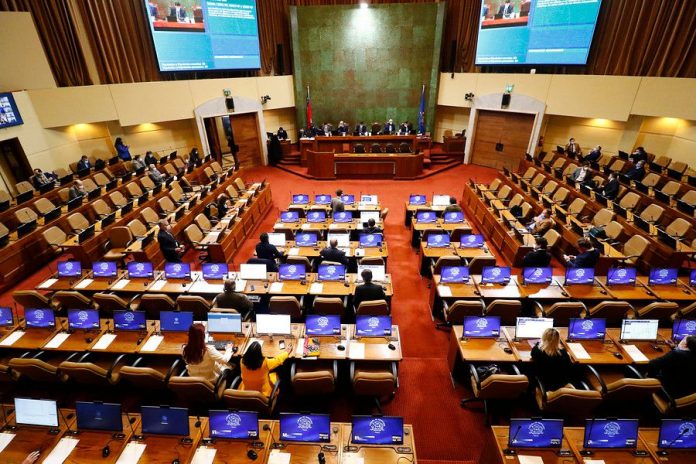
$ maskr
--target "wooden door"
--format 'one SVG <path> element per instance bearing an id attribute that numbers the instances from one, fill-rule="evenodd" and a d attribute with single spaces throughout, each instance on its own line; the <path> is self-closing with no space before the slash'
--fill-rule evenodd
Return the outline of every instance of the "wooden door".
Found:
<path id="1" fill-rule="evenodd" d="M 535 116 L 531 114 L 518 113 L 501 111 L 481 110 L 477 114 L 477 119 L 472 149 L 471 163 L 495 168 L 500 170 L 505 167 L 511 170 L 516 170 L 520 162 L 524 157 L 528 147 L 534 124 Z M 495 148 L 498 143 L 502 144 L 501 152 Z"/>
<path id="2" fill-rule="evenodd" d="M 259 142 L 260 138 L 257 119 L 257 113 L 245 113 L 247 114 L 230 115 L 230 120 L 235 144 L 239 146 L 239 151 L 237 155 L 240 167 L 245 168 L 263 165 L 263 160 Z"/>

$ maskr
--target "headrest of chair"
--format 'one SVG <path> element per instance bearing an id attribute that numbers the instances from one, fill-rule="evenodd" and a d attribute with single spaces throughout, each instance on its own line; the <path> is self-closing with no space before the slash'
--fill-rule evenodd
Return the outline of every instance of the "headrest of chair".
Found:
<path id="1" fill-rule="evenodd" d="M 163 380 L 166 378 L 165 374 L 155 369 L 147 367 L 143 367 L 123 366 L 120 370 L 121 375 L 132 377 L 151 377 Z"/>
<path id="2" fill-rule="evenodd" d="M 93 363 L 87 362 L 79 362 L 65 361 L 60 364 L 60 370 L 70 371 L 81 370 L 87 370 L 104 377 L 108 374 L 108 370 L 105 369 Z"/>

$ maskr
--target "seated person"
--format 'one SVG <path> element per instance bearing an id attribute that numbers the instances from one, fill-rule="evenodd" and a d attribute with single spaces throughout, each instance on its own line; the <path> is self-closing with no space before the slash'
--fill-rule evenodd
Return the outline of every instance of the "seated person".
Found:
<path id="1" fill-rule="evenodd" d="M 225 352 L 221 353 L 213 346 L 206 344 L 206 330 L 204 325 L 199 323 L 195 323 L 190 326 L 188 333 L 188 339 L 182 350 L 182 356 L 185 362 L 189 377 L 202 377 L 214 384 L 224 369 L 229 367 L 228 363 L 233 353 L 232 351 L 233 345 L 229 342 L 225 348 Z"/>
<path id="2" fill-rule="evenodd" d="M 551 255 L 548 251 L 548 242 L 546 238 L 542 237 L 536 237 L 536 243 L 533 251 L 529 252 L 524 256 L 522 266 L 525 267 L 548 267 L 551 261 Z"/>
<path id="3" fill-rule="evenodd" d="M 157 164 L 157 159 L 154 155 L 152 151 L 147 151 L 145 157 L 144 161 L 146 165 Z"/>
<path id="4" fill-rule="evenodd" d="M 332 134 L 332 126 L 330 123 L 326 123 L 326 121 L 322 126 L 322 131 L 324 136 L 331 136 Z"/>
<path id="5" fill-rule="evenodd" d="M 281 259 L 283 255 L 274 245 L 269 243 L 269 238 L 268 234 L 264 232 L 259 237 L 260 241 L 255 248 L 257 258 L 262 259 L 273 261 Z"/>
<path id="6" fill-rule="evenodd" d="M 277 132 L 277 136 L 279 140 L 286 140 L 288 139 L 288 135 L 286 131 L 283 127 L 279 127 L 278 131 Z"/>
<path id="7" fill-rule="evenodd" d="M 533 218 L 533 222 L 528 225 L 528 229 L 532 234 L 537 235 L 543 235 L 547 231 L 553 227 L 555 223 L 552 217 L 552 213 L 549 208 L 545 208 L 541 213 L 541 214 Z"/>
<path id="8" fill-rule="evenodd" d="M 70 188 L 69 191 L 69 201 L 79 197 L 85 196 L 86 192 L 82 181 L 78 179 L 74 183 Z"/>
<path id="9" fill-rule="evenodd" d="M 327 261 L 336 262 L 345 265 L 349 262 L 344 251 L 338 248 L 338 242 L 335 238 L 330 240 L 329 246 L 323 249 L 320 253 L 320 257 L 322 261 Z"/>
<path id="10" fill-rule="evenodd" d="M 598 145 L 585 157 L 582 159 L 586 162 L 594 162 L 598 161 L 602 154 L 601 151 L 602 147 Z"/>
<path id="11" fill-rule="evenodd" d="M 175 2 L 173 7 L 170 7 L 170 12 L 169 16 L 171 17 L 175 17 L 178 22 L 182 22 L 185 21 L 187 15 L 186 10 L 185 8 L 181 6 L 180 2 Z"/>
<path id="12" fill-rule="evenodd" d="M 631 180 L 638 182 L 642 180 L 646 174 L 645 166 L 644 168 L 645 161 L 640 160 L 626 173 L 626 177 Z"/>
<path id="13" fill-rule="evenodd" d="M 178 242 L 172 231 L 171 224 L 165 219 L 161 219 L 159 222 L 159 230 L 157 236 L 158 243 L 162 254 L 164 257 L 166 262 L 175 263 L 182 263 L 181 256 L 185 251 L 185 248 Z"/>
<path id="14" fill-rule="evenodd" d="M 213 308 L 233 309 L 240 313 L 243 319 L 246 319 L 253 309 L 253 304 L 246 295 L 235 291 L 235 281 L 232 279 L 227 279 L 224 281 L 223 292 L 217 295 L 213 301 Z"/>
<path id="15" fill-rule="evenodd" d="M 508 17 L 513 14 L 514 10 L 514 6 L 511 2 L 510 0 L 506 0 L 505 3 L 501 4 L 499 7 L 498 11 L 498 15 L 505 17 Z"/>
<path id="16" fill-rule="evenodd" d="M 603 196 L 609 200 L 614 200 L 618 195 L 620 188 L 620 184 L 618 178 L 617 172 L 611 172 L 609 175 L 608 181 L 602 188 L 600 192 Z"/>
<path id="17" fill-rule="evenodd" d="M 444 213 L 453 212 L 462 212 L 462 208 L 459 205 L 456 198 L 454 197 L 450 197 L 449 201 L 449 205 L 444 209 Z"/>
<path id="18" fill-rule="evenodd" d="M 343 121 L 340 121 L 337 129 L 339 134 L 339 135 L 343 136 L 348 134 L 349 130 L 348 124 Z"/>
<path id="19" fill-rule="evenodd" d="M 135 155 L 133 160 L 132 163 L 132 167 L 133 171 L 137 171 L 140 169 L 145 168 L 146 165 L 142 158 L 140 154 L 136 154 L 138 155 Z"/>
<path id="20" fill-rule="evenodd" d="M 408 122 L 402 122 L 404 123 L 400 124 L 398 134 L 401 135 L 408 135 L 410 130 L 408 124 Z"/>
<path id="21" fill-rule="evenodd" d="M 385 124 L 384 126 L 383 133 L 386 134 L 392 134 L 394 133 L 396 129 L 393 119 L 389 119 Z"/>
<path id="22" fill-rule="evenodd" d="M 82 155 L 81 159 L 78 161 L 76 166 L 77 172 L 85 171 L 86 170 L 90 170 L 92 166 L 87 156 L 86 155 Z"/>
<path id="23" fill-rule="evenodd" d="M 646 162 L 648 157 L 644 147 L 640 146 L 639 146 L 629 155 L 629 159 L 634 165 L 639 163 L 637 162 L 641 161 Z"/>
<path id="24" fill-rule="evenodd" d="M 367 128 L 366 124 L 362 121 L 360 121 L 358 125 L 357 125 L 355 129 L 355 133 L 358 135 L 366 135 L 367 133 Z"/>
<path id="25" fill-rule="evenodd" d="M 155 184 L 156 185 L 161 185 L 165 180 L 165 178 L 163 174 L 157 169 L 156 165 L 152 164 L 149 165 L 149 170 L 148 174 L 150 178 Z"/>
<path id="26" fill-rule="evenodd" d="M 246 350 L 243 356 L 240 364 L 242 381 L 239 387 L 240 390 L 254 391 L 258 391 L 268 397 L 272 394 L 273 386 L 277 380 L 277 374 L 271 371 L 281 366 L 288 357 L 293 348 L 292 343 L 287 343 L 285 350 L 281 352 L 278 356 L 271 358 L 264 357 L 261 347 L 261 344 L 257 341 L 253 341 Z"/>
<path id="27" fill-rule="evenodd" d="M 34 175 L 31 177 L 32 183 L 36 189 L 38 189 L 45 185 L 56 181 L 57 176 L 52 173 L 44 173 L 41 169 L 38 168 L 34 169 Z"/>
<path id="28" fill-rule="evenodd" d="M 585 237 L 581 237 L 577 242 L 577 246 L 580 252 L 577 256 L 571 255 L 563 255 L 567 268 L 593 268 L 596 266 L 600 256 L 600 251 L 595 248 L 591 240 Z"/>
<path id="29" fill-rule="evenodd" d="M 364 269 L 361 274 L 364 283 L 355 287 L 355 291 L 353 299 L 353 305 L 356 311 L 363 301 L 386 300 L 386 295 L 382 286 L 372 283 L 372 271 L 368 269 Z"/>
<path id="30" fill-rule="evenodd" d="M 217 210 L 217 216 L 218 220 L 219 220 L 226 216 L 229 210 L 232 206 L 229 198 L 226 194 L 222 193 L 215 199 L 215 206 Z"/>
<path id="31" fill-rule="evenodd" d="M 682 339 L 677 347 L 672 351 L 652 360 L 648 364 L 647 369 L 648 375 L 659 379 L 666 392 L 674 399 L 684 397 L 696 392 L 696 336 L 690 335 Z"/>
<path id="32" fill-rule="evenodd" d="M 572 368 L 572 364 L 569 355 L 561 345 L 559 332 L 553 328 L 548 328 L 543 332 L 541 340 L 532 348 L 531 355 L 532 364 L 535 374 L 543 384 L 547 391 L 554 391 L 571 383 L 573 375 Z"/>
<path id="33" fill-rule="evenodd" d="M 575 154 L 573 155 L 580 156 L 582 153 L 582 151 L 579 144 L 575 141 L 575 139 L 571 137 L 568 144 L 566 145 L 565 150 L 566 153 Z"/>
<path id="34" fill-rule="evenodd" d="M 586 183 L 592 181 L 591 176 L 590 164 L 586 161 L 583 165 L 575 169 L 573 173 L 569 176 L 572 181 L 578 183 Z"/>
<path id="35" fill-rule="evenodd" d="M 369 218 L 367 222 L 367 226 L 363 228 L 363 233 L 370 234 L 375 234 L 382 233 L 382 230 L 376 225 L 376 221 L 372 218 Z"/>
<path id="36" fill-rule="evenodd" d="M 200 162 L 201 159 L 198 148 L 195 147 L 190 151 L 189 156 L 189 163 L 194 164 L 194 165 Z"/>

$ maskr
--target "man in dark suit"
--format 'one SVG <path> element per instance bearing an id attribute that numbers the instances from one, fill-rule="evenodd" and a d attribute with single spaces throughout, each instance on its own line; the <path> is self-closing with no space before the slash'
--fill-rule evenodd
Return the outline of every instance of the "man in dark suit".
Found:
<path id="1" fill-rule="evenodd" d="M 174 7 L 170 7 L 170 12 L 169 16 L 171 17 L 175 17 L 178 21 L 183 21 L 185 20 L 187 16 L 185 8 L 181 6 L 180 2 L 175 2 Z"/>
<path id="2" fill-rule="evenodd" d="M 591 240 L 585 237 L 583 237 L 578 240 L 577 245 L 581 253 L 576 256 L 563 254 L 563 257 L 566 262 L 566 267 L 571 268 L 594 268 L 599 260 L 600 254 L 599 250 L 595 249 Z"/>
<path id="3" fill-rule="evenodd" d="M 696 392 L 696 369 L 693 368 L 696 364 L 696 336 L 691 335 L 684 338 L 674 350 L 658 358 L 651 360 L 648 364 L 648 375 L 659 379 L 663 387 L 673 399 L 684 397 Z"/>
<path id="4" fill-rule="evenodd" d="M 590 167 L 588 161 L 580 167 L 576 168 L 574 172 L 569 176 L 572 181 L 578 183 L 585 183 L 591 181 L 591 174 Z"/>
<path id="5" fill-rule="evenodd" d="M 348 123 L 347 125 L 344 121 L 340 121 L 337 129 L 340 136 L 344 136 L 348 134 L 349 130 Z"/>
<path id="6" fill-rule="evenodd" d="M 600 192 L 603 196 L 609 200 L 614 200 L 618 196 L 620 185 L 618 178 L 618 175 L 614 172 L 610 172 L 608 182 L 604 186 Z"/>
<path id="7" fill-rule="evenodd" d="M 506 17 L 510 15 L 514 12 L 514 6 L 511 2 L 510 0 L 506 0 L 505 3 L 500 5 L 498 11 L 498 15 L 502 15 L 502 16 Z"/>
<path id="8" fill-rule="evenodd" d="M 147 151 L 145 157 L 144 161 L 146 165 L 155 164 L 157 164 L 157 159 L 154 155 L 152 151 Z"/>
<path id="9" fill-rule="evenodd" d="M 181 255 L 186 249 L 178 243 L 172 232 L 171 226 L 166 219 L 159 220 L 159 229 L 157 237 L 161 253 L 164 257 L 166 262 L 181 263 Z"/>
<path id="10" fill-rule="evenodd" d="M 150 17 L 154 20 L 156 20 L 156 19 L 158 12 L 157 6 L 155 2 L 151 1 L 149 2 L 148 3 L 148 9 Z"/>
<path id="11" fill-rule="evenodd" d="M 85 196 L 86 192 L 82 181 L 78 179 L 74 183 L 70 188 L 68 193 L 69 195 L 69 201 L 79 197 Z"/>
<path id="12" fill-rule="evenodd" d="M 382 231 L 376 224 L 375 220 L 373 218 L 369 218 L 367 222 L 367 226 L 363 228 L 363 233 L 368 234 L 377 234 L 382 233 Z"/>
<path id="13" fill-rule="evenodd" d="M 544 267 L 549 266 L 551 259 L 551 254 L 547 251 L 548 243 L 547 239 L 543 237 L 536 237 L 536 244 L 534 250 L 529 252 L 524 256 L 522 266 L 525 267 Z"/>
<path id="14" fill-rule="evenodd" d="M 347 266 L 348 260 L 343 250 L 338 249 L 338 242 L 335 238 L 330 240 L 329 247 L 324 248 L 320 253 L 320 257 L 322 261 L 327 261 L 336 262 Z"/>
<path id="15" fill-rule="evenodd" d="M 339 190 L 336 190 L 336 195 L 331 201 L 330 208 L 331 206 L 331 213 L 332 215 L 337 212 L 341 212 L 344 211 L 344 205 L 343 201 L 341 197 L 343 195 L 343 191 L 341 189 L 337 189 Z"/>
<path id="16" fill-rule="evenodd" d="M 269 239 L 268 234 L 264 232 L 259 237 L 260 242 L 256 245 L 255 249 L 257 258 L 269 260 L 274 261 L 282 258 L 282 254 L 274 245 L 269 243 Z"/>
<path id="17" fill-rule="evenodd" d="M 637 164 L 626 173 L 626 177 L 631 180 L 638 182 L 642 180 L 645 177 L 646 173 L 644 165 L 645 161 L 641 160 L 636 163 Z"/>
<path id="18" fill-rule="evenodd" d="M 445 213 L 452 212 L 462 212 L 462 208 L 457 204 L 457 199 L 454 197 L 450 197 L 449 205 L 445 208 L 443 212 Z"/>
<path id="19" fill-rule="evenodd" d="M 83 155 L 79 161 L 78 160 L 77 165 L 76 167 L 78 172 L 85 171 L 83 170 L 88 170 L 92 167 L 91 164 L 86 155 Z"/>
<path id="20" fill-rule="evenodd" d="M 383 131 L 384 134 L 392 134 L 394 133 L 396 129 L 393 119 L 389 119 L 385 124 Z"/>
<path id="21" fill-rule="evenodd" d="M 647 160 L 647 153 L 644 148 L 645 147 L 639 146 L 634 151 L 630 156 L 629 154 L 629 158 L 633 164 L 637 164 L 640 161 L 646 162 Z"/>
<path id="22" fill-rule="evenodd" d="M 50 182 L 55 182 L 56 176 L 52 173 L 44 173 L 40 168 L 35 168 L 33 176 L 31 176 L 32 183 L 37 190 Z"/>
<path id="23" fill-rule="evenodd" d="M 363 301 L 386 300 L 386 295 L 381 285 L 373 284 L 372 281 L 372 271 L 368 269 L 362 270 L 361 276 L 364 282 L 362 285 L 355 287 L 355 292 L 353 300 L 353 305 L 356 311 Z"/>
<path id="24" fill-rule="evenodd" d="M 576 142 L 574 138 L 571 137 L 568 144 L 566 145 L 565 150 L 566 153 L 573 154 L 577 156 L 581 156 L 582 152 L 580 145 Z"/>
<path id="25" fill-rule="evenodd" d="M 355 131 L 357 135 L 366 135 L 367 133 L 367 127 L 363 121 L 361 121 L 356 127 Z"/>
<path id="26" fill-rule="evenodd" d="M 232 279 L 226 279 L 223 288 L 223 293 L 218 294 L 213 301 L 213 308 L 235 309 L 242 315 L 242 318 L 246 319 L 247 315 L 253 310 L 253 304 L 245 294 L 236 292 L 235 289 L 235 281 Z"/>
<path id="27" fill-rule="evenodd" d="M 601 151 L 602 147 L 598 145 L 583 159 L 586 162 L 594 162 L 598 161 L 602 154 Z"/>
<path id="28" fill-rule="evenodd" d="M 278 131 L 277 132 L 277 136 L 279 140 L 286 140 L 288 139 L 288 135 L 286 131 L 285 131 L 283 127 L 279 127 Z"/>

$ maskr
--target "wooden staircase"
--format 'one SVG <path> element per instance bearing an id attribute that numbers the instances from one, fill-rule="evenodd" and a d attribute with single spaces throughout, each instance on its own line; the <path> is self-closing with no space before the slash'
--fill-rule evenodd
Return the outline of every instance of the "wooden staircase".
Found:
<path id="1" fill-rule="evenodd" d="M 283 154 L 279 162 L 280 165 L 294 165 L 299 166 L 301 163 L 301 153 L 298 151 L 293 151 L 287 154 Z"/>

